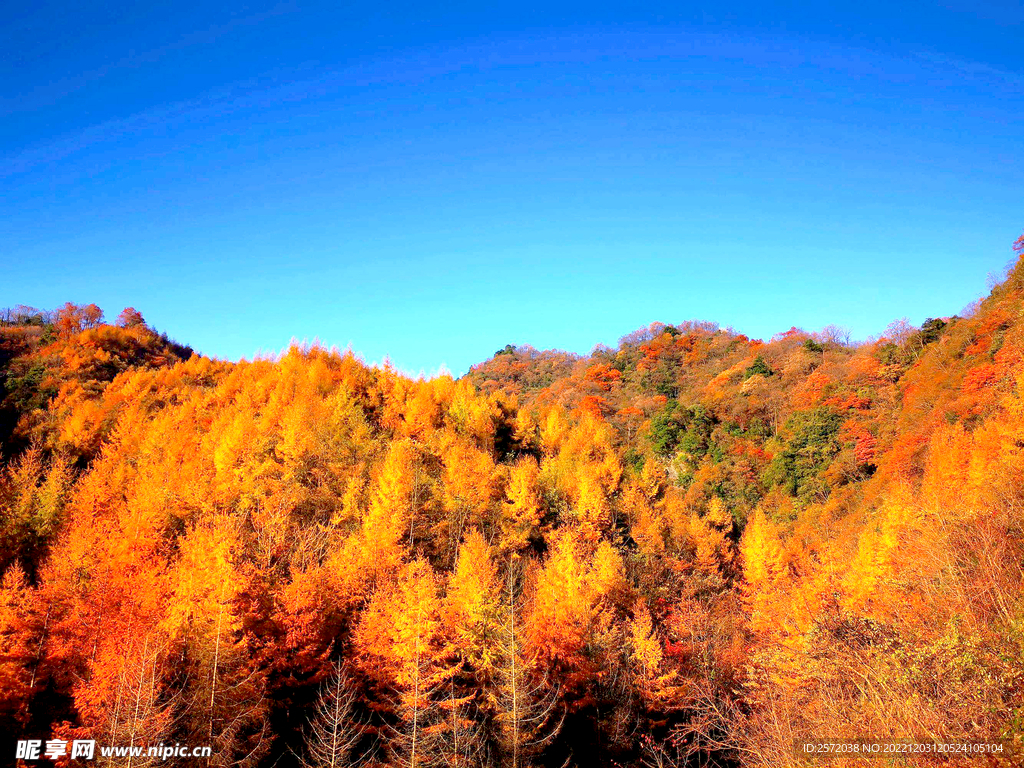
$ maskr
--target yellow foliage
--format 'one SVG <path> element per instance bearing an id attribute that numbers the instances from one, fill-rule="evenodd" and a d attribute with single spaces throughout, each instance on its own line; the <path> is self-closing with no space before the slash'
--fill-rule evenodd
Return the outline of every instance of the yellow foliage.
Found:
<path id="1" fill-rule="evenodd" d="M 514 552 L 524 549 L 528 544 L 531 536 L 536 534 L 541 521 L 542 511 L 539 483 L 539 466 L 531 455 L 518 460 L 510 469 L 501 521 L 501 550 Z"/>

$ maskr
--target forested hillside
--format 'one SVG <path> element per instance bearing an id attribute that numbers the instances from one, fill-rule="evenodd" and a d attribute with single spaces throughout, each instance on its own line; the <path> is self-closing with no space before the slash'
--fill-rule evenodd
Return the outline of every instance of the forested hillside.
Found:
<path id="1" fill-rule="evenodd" d="M 0 317 L 2 479 L 0 491 L 0 732 L 21 738 L 95 738 L 101 744 L 210 743 L 213 765 L 272 766 L 792 766 L 794 741 L 821 739 L 1003 740 L 1008 752 L 978 764 L 1014 765 L 1024 742 L 1024 269 L 1018 264 L 987 297 L 958 316 L 890 326 L 877 340 L 854 344 L 839 327 L 814 333 L 794 328 L 764 342 L 706 322 L 651 325 L 587 356 L 508 345 L 464 377 L 417 380 L 320 347 L 293 347 L 279 357 L 234 363 L 209 359 L 156 332 L 130 307 L 111 326 L 94 305 L 42 312 L 19 306 Z"/>

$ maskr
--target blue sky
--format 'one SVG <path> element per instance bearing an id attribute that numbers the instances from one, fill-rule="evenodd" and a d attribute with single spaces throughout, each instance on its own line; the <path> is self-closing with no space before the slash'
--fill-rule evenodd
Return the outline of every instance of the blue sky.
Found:
<path id="1" fill-rule="evenodd" d="M 293 337 L 353 348 L 372 363 L 386 356 L 406 372 L 463 371 L 508 342 L 583 352 L 651 322 L 710 319 L 762 338 L 796 324 L 811 330 L 835 322 L 866 338 L 896 318 L 953 314 L 986 291 L 986 276 L 1003 268 L 1023 227 L 1024 8 L 1018 3 L 919 3 L 543 4 L 353 5 L 297 2 L 250 4 L 85 2 L 12 6 L 0 34 L 0 305 L 96 301 L 112 318 L 125 305 L 137 306 L 154 326 L 210 355 L 232 359 L 284 348 Z"/>

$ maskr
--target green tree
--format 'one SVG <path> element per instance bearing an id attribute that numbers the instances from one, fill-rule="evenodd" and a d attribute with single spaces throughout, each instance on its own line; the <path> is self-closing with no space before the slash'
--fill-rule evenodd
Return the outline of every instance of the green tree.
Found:
<path id="1" fill-rule="evenodd" d="M 744 375 L 744 379 L 748 379 L 755 375 L 759 374 L 768 377 L 773 376 L 773 371 L 764 358 L 759 354 L 755 359 L 751 366 L 747 368 Z"/>

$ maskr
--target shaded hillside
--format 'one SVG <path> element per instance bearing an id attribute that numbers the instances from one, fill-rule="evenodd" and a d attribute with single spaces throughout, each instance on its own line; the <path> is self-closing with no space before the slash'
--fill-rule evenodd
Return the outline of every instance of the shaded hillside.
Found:
<path id="1" fill-rule="evenodd" d="M 4 311 L 0 317 L 0 364 L 3 368 L 0 383 L 0 439 L 5 450 L 22 447 L 32 438 L 53 446 L 58 438 L 53 434 L 57 429 L 70 430 L 76 428 L 65 419 L 75 405 L 98 396 L 117 375 L 130 369 L 168 367 L 191 356 L 192 350 L 149 328 L 140 314 L 131 307 L 123 311 L 115 325 L 104 324 L 102 311 L 95 305 L 80 307 L 69 303 L 57 311 L 46 312 L 23 306 Z M 97 445 L 80 445 L 82 453 L 90 453 Z"/>

